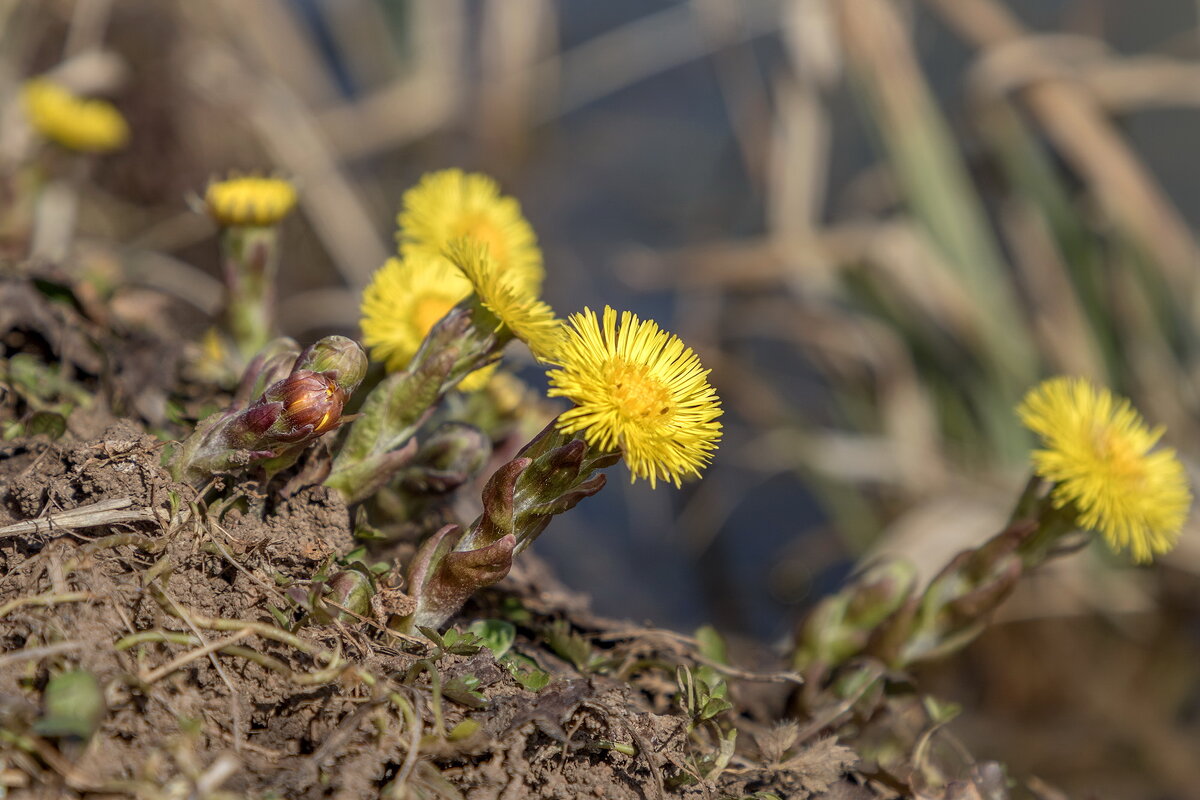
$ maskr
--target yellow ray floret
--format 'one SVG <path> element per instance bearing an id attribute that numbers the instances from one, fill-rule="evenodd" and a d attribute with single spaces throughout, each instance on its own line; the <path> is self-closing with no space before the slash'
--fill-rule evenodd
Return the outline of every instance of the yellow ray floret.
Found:
<path id="1" fill-rule="evenodd" d="M 470 283 L 481 304 L 496 317 L 498 323 L 527 345 L 533 354 L 541 360 L 548 360 L 557 346 L 563 325 L 555 316 L 552 308 L 499 270 L 486 245 L 465 238 L 451 241 L 445 252 L 446 257 Z"/>
<path id="2" fill-rule="evenodd" d="M 43 136 L 65 147 L 82 152 L 109 152 L 125 145 L 129 137 L 128 124 L 119 111 L 111 104 L 103 100 L 82 98 L 48 79 L 38 78 L 27 81 L 22 90 L 22 103 L 32 125 Z"/>
<path id="3" fill-rule="evenodd" d="M 222 226 L 268 226 L 276 224 L 291 211 L 297 200 L 297 193 L 294 185 L 289 181 L 281 178 L 246 176 L 232 176 L 224 180 L 210 182 L 205 192 L 205 202 L 210 215 Z"/>
<path id="4" fill-rule="evenodd" d="M 565 433 L 581 432 L 590 445 L 606 449 L 620 448 L 634 478 L 648 479 L 653 487 L 659 479 L 680 485 L 683 475 L 696 475 L 710 461 L 721 435 L 719 400 L 697 356 L 675 336 L 660 329 L 654 321 L 641 321 L 630 312 L 621 312 L 619 324 L 617 312 L 606 306 L 601 320 L 589 309 L 571 316 L 552 360 L 557 368 L 549 372 L 550 396 L 566 397 L 576 405 L 559 416 L 557 426 Z"/>
<path id="5" fill-rule="evenodd" d="M 402 209 L 398 217 L 399 231 L 397 235 L 402 257 L 419 254 L 440 259 L 446 247 L 453 240 L 464 237 L 486 245 L 499 270 L 517 287 L 534 295 L 539 294 L 544 276 L 542 257 L 533 229 L 522 215 L 519 203 L 513 197 L 501 196 L 497 182 L 485 175 L 450 169 L 424 175 L 418 185 L 407 191 L 402 198 Z"/>
<path id="6" fill-rule="evenodd" d="M 471 293 L 471 283 L 441 260 L 422 256 L 405 259 L 390 258 L 375 274 L 364 292 L 361 304 L 363 343 L 371 349 L 372 358 L 384 362 L 388 371 L 397 371 L 406 367 L 416 353 L 427 334 L 451 309 Z M 485 385 L 496 365 L 490 365 L 465 377 L 457 387 L 465 391 L 476 391 Z"/>
<path id="7" fill-rule="evenodd" d="M 1023 423 L 1040 436 L 1043 447 L 1032 454 L 1036 475 L 1053 483 L 1052 497 L 1057 507 L 1072 506 L 1078 513 L 1078 526 L 1100 532 L 1114 551 L 1129 550 L 1140 563 L 1173 548 L 1188 514 L 1192 498 L 1182 465 L 1171 448 L 1155 448 L 1165 430 L 1161 427 L 1151 429 L 1127 400 L 1114 397 L 1106 388 L 1096 388 L 1084 379 L 1060 377 L 1045 381 L 1030 391 L 1017 409 Z"/>

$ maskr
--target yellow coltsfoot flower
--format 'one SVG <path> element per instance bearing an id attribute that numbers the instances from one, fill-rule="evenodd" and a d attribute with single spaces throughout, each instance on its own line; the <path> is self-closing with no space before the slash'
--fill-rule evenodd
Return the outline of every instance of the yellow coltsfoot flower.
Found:
<path id="1" fill-rule="evenodd" d="M 1171 448 L 1154 449 L 1164 433 L 1164 427 L 1150 428 L 1129 402 L 1080 378 L 1057 377 L 1043 382 L 1028 393 L 1017 410 L 1023 423 L 1040 436 L 1043 447 L 1032 454 L 1036 475 L 1054 484 L 1051 497 L 1057 508 L 1071 507 L 1078 513 L 1077 524 L 1082 528 L 1099 531 L 1114 551 L 1129 550 L 1136 561 L 1143 562 L 1174 547 L 1193 500 L 1182 465 Z"/>
<path id="2" fill-rule="evenodd" d="M 363 295 L 361 304 L 363 341 L 371 350 L 373 358 L 384 362 L 389 371 L 397 371 L 404 368 L 416 353 L 426 335 L 438 321 L 471 291 L 470 283 L 458 273 L 425 256 L 408 259 L 390 258 L 373 276 Z"/>
<path id="3" fill-rule="evenodd" d="M 361 303 L 363 342 L 371 350 L 372 359 L 383 362 L 390 373 L 406 368 L 428 333 L 446 314 L 471 293 L 471 283 L 443 260 L 417 254 L 407 259 L 390 258 L 374 275 L 371 282 L 364 291 Z M 486 385 L 497 365 L 493 364 L 468 374 L 457 386 L 461 391 L 477 391 Z"/>
<path id="4" fill-rule="evenodd" d="M 708 464 L 721 436 L 719 400 L 696 354 L 674 335 L 660 329 L 654 321 L 642 321 L 629 311 L 620 314 L 606 306 L 601 320 L 589 309 L 571 316 L 551 361 L 557 368 L 548 373 L 551 397 L 566 397 L 576 406 L 560 415 L 556 426 L 566 434 L 580 432 L 590 445 L 605 449 L 620 449 L 634 478 L 645 478 L 653 488 L 660 479 L 680 485 L 683 475 L 696 475 Z"/>
<path id="5" fill-rule="evenodd" d="M 520 205 L 514 198 L 501 195 L 497 183 L 486 175 L 450 169 L 426 174 L 418 184 L 403 195 L 397 236 L 402 257 L 421 256 L 440 259 L 452 239 L 465 238 L 486 245 L 500 272 L 512 279 L 514 285 L 535 295 L 539 294 L 544 275 L 542 256 L 533 229 L 521 213 Z"/>
<path id="6" fill-rule="evenodd" d="M 558 345 L 563 324 L 555 316 L 552 308 L 509 273 L 503 273 L 490 254 L 488 245 L 464 238 L 451 241 L 445 251 L 446 257 L 469 282 L 480 303 L 495 316 L 497 322 L 526 344 L 534 355 L 541 360 L 548 360 Z"/>
<path id="7" fill-rule="evenodd" d="M 274 225 L 290 212 L 297 202 L 297 193 L 295 187 L 290 181 L 280 178 L 235 175 L 223 180 L 210 182 L 205 193 L 205 201 L 208 212 L 222 227 L 247 226 L 264 227 Z"/>
<path id="8" fill-rule="evenodd" d="M 64 87 L 46 78 L 35 78 L 26 82 L 22 89 L 22 104 L 31 124 L 43 136 L 67 148 L 81 152 L 98 153 L 113 151 L 125 145 L 129 138 L 129 128 L 125 119 L 116 107 L 104 100 L 79 97 Z"/>

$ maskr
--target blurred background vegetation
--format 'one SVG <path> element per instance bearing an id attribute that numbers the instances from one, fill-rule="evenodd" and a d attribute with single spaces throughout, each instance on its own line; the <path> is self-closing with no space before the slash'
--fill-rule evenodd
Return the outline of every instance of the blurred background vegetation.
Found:
<path id="1" fill-rule="evenodd" d="M 132 121 L 132 145 L 68 187 L 79 207 L 78 264 L 128 285 L 166 289 L 193 304 L 196 335 L 221 298 L 212 223 L 187 203 L 217 171 L 267 169 L 296 178 L 303 209 L 286 224 L 281 310 L 284 331 L 304 341 L 327 332 L 357 334 L 358 293 L 390 251 L 399 196 L 425 171 L 453 166 L 490 172 L 521 201 L 547 256 L 546 298 L 561 313 L 607 303 L 653 317 L 698 349 L 727 408 L 725 443 L 706 479 L 677 493 L 624 486 L 584 505 L 537 546 L 570 586 L 592 594 L 596 610 L 685 629 L 710 620 L 734 637 L 780 642 L 801 612 L 863 561 L 901 553 L 928 577 L 957 550 L 998 530 L 1022 482 L 1029 443 L 1011 409 L 1024 390 L 1047 373 L 1086 375 L 1131 397 L 1192 466 L 1199 451 L 1200 255 L 1193 228 L 1200 211 L 1200 4 L 1183 0 L 732 0 L 563 2 L 547 0 L 171 0 L 0 1 L 0 114 L 14 115 L 20 80 L 48 69 L 76 88 L 111 96 Z M 1200 792 L 1200 537 L 1188 530 L 1180 548 L 1151 570 L 1133 570 L 1098 551 L 1055 565 L 1010 601 L 997 627 L 954 663 L 924 676 L 969 711 L 957 726 L 973 752 L 1046 777 L 1076 795 L 1194 797 Z"/>

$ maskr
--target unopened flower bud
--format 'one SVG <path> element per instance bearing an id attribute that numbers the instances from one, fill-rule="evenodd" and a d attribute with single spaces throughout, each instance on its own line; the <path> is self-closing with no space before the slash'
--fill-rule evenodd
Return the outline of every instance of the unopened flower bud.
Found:
<path id="1" fill-rule="evenodd" d="M 332 335 L 323 338 L 306 348 L 296 360 L 295 369 L 329 374 L 348 393 L 352 393 L 359 385 L 365 376 L 367 368 L 367 357 L 362 347 L 355 341 L 344 336 Z"/>
<path id="2" fill-rule="evenodd" d="M 268 387 L 288 376 L 300 354 L 300 349 L 297 343 L 289 337 L 279 337 L 268 342 L 255 356 L 244 370 L 232 403 L 234 408 L 243 408 L 262 395 Z"/>
<path id="3" fill-rule="evenodd" d="M 301 369 L 295 371 L 285 379 L 269 388 L 258 405 L 282 403 L 281 412 L 271 427 L 271 432 L 286 440 L 292 436 L 305 437 L 323 434 L 339 425 L 343 407 L 350 394 L 328 373 L 319 373 Z"/>
<path id="4" fill-rule="evenodd" d="M 329 593 L 328 598 L 339 606 L 361 616 L 365 616 L 371 614 L 371 600 L 375 593 L 375 589 L 370 578 L 365 574 L 355 569 L 350 569 L 337 572 L 328 581 Z M 346 614 L 339 614 L 337 618 L 347 618 Z"/>
<path id="5" fill-rule="evenodd" d="M 241 409 L 236 405 L 205 420 L 183 444 L 172 462 L 172 468 L 178 479 L 198 484 L 214 473 L 228 472 L 257 465 L 264 469 L 268 478 L 295 463 L 306 446 L 320 436 L 336 429 L 345 421 L 342 415 L 345 404 L 365 374 L 365 354 L 357 344 L 345 337 L 327 337 L 297 356 L 289 374 L 266 388 L 256 401 Z M 327 368 L 321 371 L 304 368 L 305 364 Z M 268 358 L 262 369 L 274 364 L 274 358 Z M 243 387 L 256 384 L 258 378 L 252 378 Z"/>
<path id="6" fill-rule="evenodd" d="M 872 629 L 900 607 L 912 593 L 916 584 L 917 575 L 915 567 L 909 561 L 902 559 L 892 559 L 874 565 L 866 570 L 854 584 L 846 611 L 846 622 L 862 629 Z"/>

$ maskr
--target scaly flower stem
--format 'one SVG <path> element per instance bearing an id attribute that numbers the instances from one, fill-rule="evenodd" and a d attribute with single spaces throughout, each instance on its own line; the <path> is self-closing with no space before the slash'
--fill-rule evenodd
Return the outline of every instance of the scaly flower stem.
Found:
<path id="1" fill-rule="evenodd" d="M 959 553 L 936 575 L 923 592 L 916 592 L 906 570 L 884 565 L 864 574 L 860 579 L 837 594 L 825 599 L 801 625 L 792 663 L 816 684 L 829 672 L 859 656 L 868 655 L 898 669 L 945 656 L 966 646 L 984 629 L 991 614 L 1005 601 L 1022 577 L 1056 555 L 1056 548 L 1077 526 L 1077 512 L 1071 507 L 1057 508 L 1044 483 L 1034 476 L 1026 485 L 1007 527 L 982 545 Z"/>
<path id="2" fill-rule="evenodd" d="M 236 345 L 242 363 L 246 363 L 269 342 L 274 332 L 274 315 L 275 281 L 279 259 L 278 232 L 275 226 L 238 226 L 225 227 L 220 237 L 226 286 L 226 302 L 223 314 L 223 321 Z"/>
<path id="3" fill-rule="evenodd" d="M 589 445 L 583 438 L 560 432 L 552 422 L 517 454 L 515 458 L 496 472 L 484 487 L 484 512 L 463 535 L 455 549 L 459 551 L 472 550 L 492 544 L 509 534 L 516 538 L 514 555 L 526 549 L 545 529 L 554 515 L 564 512 L 603 487 L 606 479 L 598 470 L 614 465 L 621 459 L 621 453 Z"/>
<path id="4" fill-rule="evenodd" d="M 407 631 L 419 626 L 439 627 L 455 614 L 474 592 L 498 581 L 508 574 L 514 556 L 523 550 L 545 530 L 553 516 L 573 508 L 579 501 L 601 490 L 607 478 L 597 471 L 613 465 L 621 458 L 619 453 L 591 447 L 583 439 L 559 432 L 552 423 L 513 459 L 495 472 L 483 491 L 484 513 L 463 532 L 456 526 L 446 526 L 423 544 L 410 566 L 409 591 L 418 602 L 416 611 L 401 623 Z"/>
<path id="5" fill-rule="evenodd" d="M 416 451 L 415 433 L 443 396 L 465 376 L 488 363 L 503 344 L 495 335 L 483 334 L 472 325 L 473 310 L 470 301 L 465 301 L 444 317 L 430 332 L 407 368 L 386 378 L 371 391 L 337 458 L 325 483 L 336 489 L 351 503 L 361 501 L 389 482 L 411 459 Z"/>

